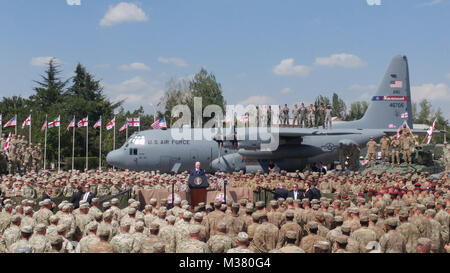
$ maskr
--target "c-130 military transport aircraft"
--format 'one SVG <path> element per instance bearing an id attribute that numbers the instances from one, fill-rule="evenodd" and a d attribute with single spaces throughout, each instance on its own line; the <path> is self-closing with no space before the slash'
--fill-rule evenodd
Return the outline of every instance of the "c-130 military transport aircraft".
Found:
<path id="1" fill-rule="evenodd" d="M 239 171 L 250 172 L 267 172 L 270 161 L 277 164 L 282 170 L 292 171 L 301 170 L 308 164 L 317 162 L 332 163 L 338 159 L 337 150 L 339 143 L 354 143 L 363 149 L 371 136 L 377 141 L 385 134 L 395 134 L 400 126 L 406 122 L 413 133 L 426 134 L 426 130 L 414 130 L 412 122 L 412 110 L 408 64 L 406 56 L 397 55 L 393 57 L 375 95 L 362 119 L 334 124 L 332 129 L 302 128 L 279 128 L 273 129 L 264 135 L 260 133 L 255 139 L 251 137 L 251 128 L 244 129 L 244 136 L 237 137 L 235 128 L 232 134 L 225 134 L 227 128 L 223 129 L 222 134 L 217 134 L 213 139 L 194 140 L 173 138 L 176 129 L 160 130 L 148 130 L 133 134 L 120 149 L 110 152 L 107 157 L 107 162 L 115 167 L 138 171 L 147 171 L 158 170 L 162 173 L 167 173 L 175 170 L 179 172 L 192 169 L 194 162 L 199 161 L 206 172 L 222 171 L 227 172 Z M 190 135 L 199 134 L 198 130 L 212 130 L 199 128 L 182 128 L 189 131 Z M 261 149 L 267 143 L 276 139 L 275 149 Z"/>

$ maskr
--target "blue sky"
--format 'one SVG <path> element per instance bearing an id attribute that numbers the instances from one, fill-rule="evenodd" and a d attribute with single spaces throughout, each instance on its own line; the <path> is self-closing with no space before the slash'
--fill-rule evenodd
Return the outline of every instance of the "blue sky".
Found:
<path id="1" fill-rule="evenodd" d="M 81 63 L 103 83 L 106 95 L 112 100 L 127 99 L 124 106 L 129 109 L 142 105 L 150 114 L 166 88 L 166 84 L 172 77 L 189 78 L 203 67 L 214 73 L 222 85 L 227 103 L 245 103 L 276 104 L 313 101 L 318 94 L 330 96 L 335 91 L 347 102 L 366 100 L 373 94 L 392 56 L 398 54 L 406 54 L 409 60 L 413 102 L 428 97 L 435 107 L 441 107 L 446 117 L 450 119 L 450 18 L 450 0 L 317 0 L 313 1 L 287 0 L 280 1 L 266 0 L 211 0 L 123 1 L 81 0 L 81 5 L 68 5 L 67 0 L 12 1 L 0 0 L 0 96 L 20 95 L 25 96 L 32 94 L 33 83 L 46 68 L 41 64 L 52 56 L 61 62 L 65 77 L 70 77 L 77 63 Z M 382 5 L 368 5 L 372 1 Z"/>

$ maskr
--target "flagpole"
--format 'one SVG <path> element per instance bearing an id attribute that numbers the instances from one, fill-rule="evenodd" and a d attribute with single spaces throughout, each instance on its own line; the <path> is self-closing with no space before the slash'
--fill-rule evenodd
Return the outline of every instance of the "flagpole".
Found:
<path id="1" fill-rule="evenodd" d="M 88 169 L 88 134 L 89 122 L 86 127 L 86 172 Z M 87 120 L 89 120 L 88 118 L 87 116 Z"/>
<path id="2" fill-rule="evenodd" d="M 102 162 L 102 116 L 100 116 L 100 138 L 99 143 L 100 141 L 99 148 L 99 170 L 101 170 Z"/>
<path id="3" fill-rule="evenodd" d="M 113 152 L 116 148 L 116 125 L 115 127 L 116 123 L 116 118 L 114 115 L 114 120 L 113 135 Z M 113 170 L 115 170 L 115 166 L 113 166 Z"/>
<path id="4" fill-rule="evenodd" d="M 126 126 L 127 124 L 126 131 L 126 142 L 128 139 L 128 128 L 129 126 L 128 121 L 127 119 L 127 123 Z"/>
<path id="5" fill-rule="evenodd" d="M 58 133 L 58 172 L 60 172 L 60 149 L 61 151 L 60 142 L 60 130 L 61 126 L 60 115 L 58 118 L 59 122 Z"/>
<path id="6" fill-rule="evenodd" d="M 141 119 L 139 115 L 139 125 L 138 130 L 140 133 L 141 129 Z"/>
<path id="7" fill-rule="evenodd" d="M 48 122 L 47 117 L 48 119 L 48 115 L 46 115 L 45 124 L 46 122 L 45 130 L 44 147 L 44 172 L 46 169 L 46 154 L 47 138 L 47 134 Z"/>
<path id="8" fill-rule="evenodd" d="M 73 126 L 74 124 L 73 129 L 73 134 L 72 149 L 72 172 L 74 169 L 74 154 L 75 138 L 75 131 L 76 123 L 75 125 L 76 120 L 75 119 L 75 115 L 73 118 L 74 123 Z"/>
<path id="9" fill-rule="evenodd" d="M 17 138 L 17 113 L 15 116 L 16 123 L 15 121 L 15 134 Z"/>
<path id="10" fill-rule="evenodd" d="M 31 116 L 30 114 L 30 118 L 29 133 L 29 145 L 32 145 L 31 136 Z"/>

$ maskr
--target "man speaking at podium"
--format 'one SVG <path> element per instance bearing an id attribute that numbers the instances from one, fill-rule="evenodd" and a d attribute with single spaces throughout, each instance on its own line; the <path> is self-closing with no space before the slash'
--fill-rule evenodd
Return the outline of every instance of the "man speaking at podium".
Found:
<path id="1" fill-rule="evenodd" d="M 195 168 L 191 171 L 190 175 L 195 177 L 196 176 L 201 176 L 205 175 L 205 174 L 204 170 L 200 169 L 200 162 L 196 162 L 195 164 Z"/>
<path id="2" fill-rule="evenodd" d="M 191 196 L 191 204 L 194 208 L 198 203 L 202 202 L 206 202 L 206 195 L 207 195 L 206 191 L 209 186 L 209 184 L 204 171 L 200 167 L 200 162 L 196 162 L 195 164 L 195 168 L 190 172 L 190 175 L 188 180 Z"/>

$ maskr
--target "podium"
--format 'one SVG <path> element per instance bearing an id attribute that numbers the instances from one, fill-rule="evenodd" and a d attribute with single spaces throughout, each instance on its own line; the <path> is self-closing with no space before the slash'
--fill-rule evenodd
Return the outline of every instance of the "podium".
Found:
<path id="1" fill-rule="evenodd" d="M 200 174 L 202 175 L 190 175 L 188 180 L 191 196 L 191 203 L 192 207 L 194 207 L 198 205 L 198 204 L 202 202 L 206 202 L 207 196 L 207 189 L 209 186 L 208 180 L 204 174 Z"/>
<path id="2" fill-rule="evenodd" d="M 207 188 L 200 188 L 198 189 L 191 189 L 191 203 L 192 207 L 194 207 L 198 205 L 199 203 L 204 202 L 206 203 L 207 195 Z"/>

